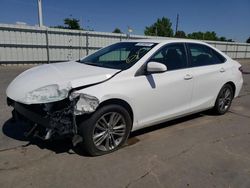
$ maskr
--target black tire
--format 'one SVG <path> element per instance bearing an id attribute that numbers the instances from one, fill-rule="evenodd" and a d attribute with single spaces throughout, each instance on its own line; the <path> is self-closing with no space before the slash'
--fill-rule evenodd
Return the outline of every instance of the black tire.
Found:
<path id="1" fill-rule="evenodd" d="M 226 113 L 229 109 L 231 105 L 232 101 L 234 97 L 234 92 L 232 86 L 229 84 L 225 84 L 221 89 L 217 97 L 214 108 L 213 109 L 214 112 L 218 115 L 222 115 Z M 229 92 L 229 95 L 226 100 L 225 98 L 225 94 L 227 94 L 224 92 Z M 222 101 L 224 97 L 224 102 L 222 102 Z M 222 107 L 223 106 L 225 107 Z"/>
<path id="2" fill-rule="evenodd" d="M 132 126 L 132 121 L 130 116 L 127 110 L 123 107 L 119 105 L 111 104 L 109 105 L 103 106 L 101 107 L 88 118 L 82 122 L 79 126 L 79 132 L 82 137 L 83 137 L 83 141 L 81 145 L 83 148 L 89 155 L 94 156 L 102 155 L 113 152 L 114 151 L 120 148 L 126 141 L 130 133 Z M 112 148 L 107 149 L 107 151 L 102 150 L 107 145 L 103 146 L 96 146 L 95 142 L 94 141 L 94 136 L 95 132 L 99 126 L 95 126 L 97 125 L 97 121 L 100 122 L 102 117 L 108 118 L 107 117 L 109 114 L 116 114 L 121 115 L 122 119 L 122 121 L 126 124 L 123 128 L 123 133 L 124 135 L 120 137 L 119 142 L 119 144 L 115 145 L 115 140 L 113 135 L 113 140 L 110 138 L 112 141 L 115 146 L 115 147 L 111 149 Z M 109 134 L 105 137 L 110 137 L 112 136 L 108 136 L 112 133 L 106 133 L 109 130 L 102 131 L 106 134 L 104 135 Z M 110 145 L 111 141 L 107 141 Z M 107 123 L 109 124 L 111 120 Z M 106 143 L 106 138 L 103 142 L 105 141 Z M 103 148 L 99 148 L 97 147 L 103 147 Z M 102 128 L 104 127 L 102 124 Z M 122 122 L 121 125 L 123 125 Z M 113 127 L 112 130 L 113 132 Z M 110 116 L 111 119 L 111 115 Z"/>

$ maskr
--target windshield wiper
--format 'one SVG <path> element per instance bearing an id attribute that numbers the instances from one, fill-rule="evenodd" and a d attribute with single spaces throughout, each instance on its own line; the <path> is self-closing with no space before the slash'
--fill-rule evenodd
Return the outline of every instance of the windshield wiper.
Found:
<path id="1" fill-rule="evenodd" d="M 87 62 L 81 61 L 81 63 L 94 66 L 102 67 L 102 66 L 91 62 Z"/>
<path id="2" fill-rule="evenodd" d="M 80 61 L 80 63 L 82 63 L 88 65 L 100 67 L 105 68 L 113 69 L 122 70 L 122 68 L 118 68 L 111 66 L 105 65 L 105 67 L 103 63 L 101 64 L 91 63 L 93 62 L 88 62 Z"/>

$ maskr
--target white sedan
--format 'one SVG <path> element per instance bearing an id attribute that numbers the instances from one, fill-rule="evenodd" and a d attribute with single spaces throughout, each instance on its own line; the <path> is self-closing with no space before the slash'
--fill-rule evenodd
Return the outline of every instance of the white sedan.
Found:
<path id="1" fill-rule="evenodd" d="M 238 96 L 243 83 L 241 65 L 217 49 L 205 43 L 197 41 L 179 39 L 181 40 L 144 40 L 120 42 L 104 48 L 78 61 L 49 64 L 34 67 L 22 73 L 11 82 L 7 89 L 7 103 L 13 107 L 13 118 L 17 120 L 25 120 L 33 126 L 27 135 L 34 135 L 46 140 L 66 136 L 71 136 L 74 145 L 80 143 L 90 155 L 102 155 L 118 149 L 125 143 L 131 131 L 133 131 L 179 117 L 205 110 L 212 109 L 218 114 L 223 114 L 228 111 L 233 99 Z"/>

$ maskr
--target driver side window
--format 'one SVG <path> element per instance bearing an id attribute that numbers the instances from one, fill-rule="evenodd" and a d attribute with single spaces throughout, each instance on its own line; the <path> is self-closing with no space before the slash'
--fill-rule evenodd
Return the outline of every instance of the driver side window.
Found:
<path id="1" fill-rule="evenodd" d="M 168 71 L 171 70 L 175 70 L 185 68 L 187 67 L 187 61 L 184 44 L 179 43 L 175 44 L 167 45 L 159 50 L 156 54 L 151 57 L 150 61 L 153 61 L 162 63 L 166 65 Z"/>

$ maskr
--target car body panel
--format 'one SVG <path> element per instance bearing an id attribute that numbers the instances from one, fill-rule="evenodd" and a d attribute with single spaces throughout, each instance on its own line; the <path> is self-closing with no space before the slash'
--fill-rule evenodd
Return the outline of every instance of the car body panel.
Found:
<path id="1" fill-rule="evenodd" d="M 49 85 L 55 84 L 59 85 L 59 89 L 65 89 L 70 90 L 70 89 L 82 86 L 99 82 L 106 80 L 118 72 L 120 70 L 96 67 L 75 62 L 66 62 L 62 63 L 47 64 L 39 66 L 29 69 L 18 76 L 10 83 L 7 89 L 6 93 L 8 97 L 14 100 L 19 101 L 24 98 L 27 93 L 36 89 Z"/>
<path id="2" fill-rule="evenodd" d="M 223 64 L 219 64 L 217 65 L 211 65 L 199 67 L 196 67 L 192 68 L 193 72 L 194 85 L 194 89 L 192 99 L 191 105 L 190 107 L 194 110 L 196 110 L 214 106 L 214 103 L 219 92 L 222 87 L 226 82 L 226 76 L 227 72 L 220 72 L 220 68 L 221 69 L 226 66 Z"/>

